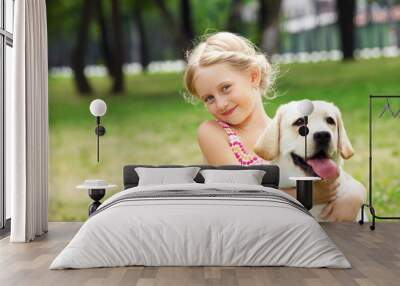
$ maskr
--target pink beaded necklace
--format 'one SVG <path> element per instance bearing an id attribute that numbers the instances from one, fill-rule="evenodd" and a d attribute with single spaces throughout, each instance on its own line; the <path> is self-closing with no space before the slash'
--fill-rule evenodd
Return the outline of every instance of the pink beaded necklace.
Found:
<path id="1" fill-rule="evenodd" d="M 226 123 L 222 121 L 218 120 L 216 120 L 219 125 L 220 123 L 221 127 L 223 127 L 226 132 L 228 136 L 229 141 L 229 145 L 235 157 L 241 165 L 256 165 L 267 164 L 267 162 L 260 157 L 258 156 L 249 154 L 245 149 L 244 146 L 240 140 L 240 139 L 236 132 Z"/>

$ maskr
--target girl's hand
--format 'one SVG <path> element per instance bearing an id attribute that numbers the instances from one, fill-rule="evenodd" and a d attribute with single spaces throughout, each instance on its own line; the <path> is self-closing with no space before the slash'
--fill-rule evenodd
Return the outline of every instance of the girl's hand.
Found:
<path id="1" fill-rule="evenodd" d="M 339 186 L 339 182 L 335 179 L 316 181 L 314 184 L 314 200 L 313 205 L 319 204 L 323 204 L 331 202 L 335 200 L 337 196 L 337 190 Z"/>
<path id="2" fill-rule="evenodd" d="M 322 219 L 326 219 L 333 222 L 348 221 L 355 221 L 358 213 L 363 202 L 363 200 L 361 197 L 350 192 L 346 192 L 343 196 L 341 196 L 334 201 L 329 203 L 323 210 L 320 216 Z"/>

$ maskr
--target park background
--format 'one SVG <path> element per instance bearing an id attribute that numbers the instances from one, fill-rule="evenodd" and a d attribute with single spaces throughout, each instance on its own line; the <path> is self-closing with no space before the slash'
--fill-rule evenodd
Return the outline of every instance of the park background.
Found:
<path id="1" fill-rule="evenodd" d="M 87 207 L 90 202 L 86 192 L 74 188 L 86 179 L 104 179 L 120 187 L 107 193 L 107 197 L 122 189 L 122 167 L 127 164 L 196 164 L 204 162 L 195 137 L 198 124 L 211 117 L 201 103 L 193 105 L 184 100 L 183 74 L 185 53 L 202 34 L 220 31 L 231 31 L 247 37 L 259 46 L 279 69 L 275 91 L 276 99 L 264 101 L 267 112 L 272 117 L 280 104 L 305 98 L 324 100 L 335 103 L 341 110 L 347 131 L 356 153 L 354 157 L 345 163 L 345 170 L 368 187 L 368 95 L 400 94 L 400 1 L 334 0 L 191 0 L 109 0 L 53 0 L 47 1 L 49 81 L 50 169 L 49 220 L 54 221 L 79 221 L 87 219 Z M 374 128 L 374 157 L 373 173 L 374 203 L 378 215 L 394 216 L 400 214 L 400 181 L 397 170 L 400 147 L 397 143 L 399 130 L 397 119 L 385 114 Z M 107 133 L 100 140 L 100 163 L 96 162 L 95 118 L 89 113 L 89 103 L 98 97 L 107 102 L 108 110 L 102 121 Z M 375 102 L 374 116 L 377 117 L 385 101 Z M 395 112 L 400 109 L 400 99 L 390 101 Z"/>

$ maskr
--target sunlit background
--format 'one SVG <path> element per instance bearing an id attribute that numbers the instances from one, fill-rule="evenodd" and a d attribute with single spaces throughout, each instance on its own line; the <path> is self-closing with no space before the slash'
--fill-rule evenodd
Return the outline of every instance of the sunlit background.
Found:
<path id="1" fill-rule="evenodd" d="M 201 121 L 211 118 L 201 104 L 191 105 L 183 99 L 182 73 L 185 66 L 184 54 L 203 33 L 227 30 L 247 37 L 257 44 L 280 69 L 276 89 L 277 99 L 264 102 L 267 113 L 272 117 L 279 104 L 303 98 L 327 100 L 336 104 L 342 111 L 345 125 L 356 152 L 355 156 L 345 163 L 345 170 L 368 187 L 368 94 L 400 94 L 400 1 L 333 1 L 291 0 L 277 1 L 227 0 L 179 1 L 155 0 L 149 1 L 53 0 L 47 2 L 49 47 L 50 189 L 50 220 L 86 220 L 89 199 L 85 191 L 79 191 L 74 187 L 86 179 L 104 179 L 119 186 L 113 193 L 122 189 L 122 167 L 127 164 L 190 164 L 203 162 L 196 138 L 196 130 Z M 375 144 L 374 201 L 378 215 L 399 215 L 400 196 L 396 164 L 400 148 L 395 139 L 398 133 L 394 129 L 400 119 L 385 117 L 376 122 L 384 126 L 375 130 L 374 136 L 380 139 Z M 89 113 L 89 104 L 96 97 L 106 101 L 108 110 L 102 121 L 107 134 L 101 138 L 100 164 L 96 160 L 95 118 Z M 400 99 L 393 101 L 393 106 L 400 109 Z"/>

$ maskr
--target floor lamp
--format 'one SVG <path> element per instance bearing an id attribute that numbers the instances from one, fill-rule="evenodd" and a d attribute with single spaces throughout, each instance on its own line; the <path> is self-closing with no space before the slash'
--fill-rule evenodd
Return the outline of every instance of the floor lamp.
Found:
<path id="1" fill-rule="evenodd" d="M 106 131 L 104 127 L 100 124 L 100 118 L 105 114 L 107 110 L 107 106 L 105 102 L 104 101 L 100 99 L 96 99 L 91 102 L 90 107 L 90 112 L 96 117 L 96 121 L 97 127 L 96 125 L 95 133 L 97 136 L 97 162 L 99 162 L 99 137 L 104 135 Z"/>

